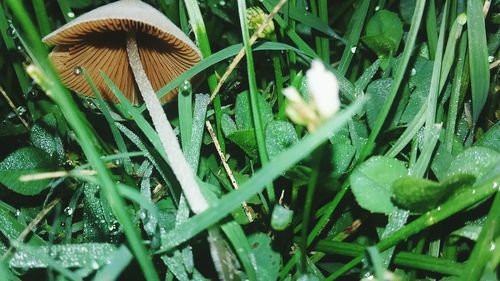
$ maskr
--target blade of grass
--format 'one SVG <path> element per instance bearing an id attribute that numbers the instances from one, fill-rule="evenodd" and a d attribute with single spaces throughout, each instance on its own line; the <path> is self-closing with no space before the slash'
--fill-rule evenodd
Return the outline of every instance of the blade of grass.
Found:
<path id="1" fill-rule="evenodd" d="M 370 6 L 370 0 L 363 0 L 355 10 L 350 22 L 345 36 L 348 43 L 345 47 L 338 67 L 338 72 L 343 75 L 346 73 L 352 60 L 354 54 L 352 50 L 354 48 L 357 46 L 366 18 L 368 10 Z"/>
<path id="2" fill-rule="evenodd" d="M 303 24 L 312 28 L 326 35 L 330 38 L 336 39 L 340 41 L 344 44 L 347 44 L 347 41 L 335 32 L 328 24 L 329 23 L 322 20 L 314 14 L 309 12 L 302 6 L 293 5 L 288 7 L 289 9 L 280 10 L 281 15 L 286 13 L 284 12 L 288 12 L 288 16 L 292 19 Z M 272 6 L 276 6 L 279 0 L 263 0 L 267 3 Z M 311 9 L 312 11 L 312 4 Z"/>
<path id="3" fill-rule="evenodd" d="M 181 140 L 181 146 L 185 154 L 190 145 L 191 136 L 192 132 L 192 120 L 193 116 L 192 109 L 192 90 L 190 86 L 189 82 L 185 81 L 187 82 L 179 87 L 179 93 L 177 98 L 178 106 L 178 111 L 179 125 Z"/>
<path id="4" fill-rule="evenodd" d="M 321 38 L 318 36 L 314 36 L 315 45 L 316 49 L 316 52 L 321 58 L 323 53 L 322 48 L 323 47 L 322 45 Z M 319 15 L 318 4 L 318 0 L 311 0 L 310 3 L 311 11 L 313 15 L 317 17 Z"/>
<path id="5" fill-rule="evenodd" d="M 96 150 L 93 141 L 95 138 L 84 122 L 84 117 L 65 88 L 60 83 L 57 75 L 47 59 L 48 55 L 45 48 L 41 43 L 41 39 L 23 6 L 22 2 L 14 0 L 8 0 L 7 2 L 23 27 L 29 42 L 33 48 L 36 55 L 36 59 L 40 64 L 34 74 L 37 75 L 38 81 L 50 96 L 60 107 L 66 119 L 75 132 L 82 149 L 89 161 L 98 173 L 101 186 L 104 193 L 116 217 L 123 227 L 125 234 L 147 280 L 159 280 L 151 260 L 143 244 L 140 235 L 136 229 L 126 211 L 125 204 L 122 198 L 117 191 L 117 187 L 111 177 L 111 175 L 102 161 L 101 156 Z"/>
<path id="6" fill-rule="evenodd" d="M 16 30 L 12 28 L 12 24 L 7 19 L 5 11 L 3 5 L 0 5 L 0 32 L 2 36 L 7 52 L 15 53 L 17 50 L 16 44 L 12 36 L 17 36 Z M 27 76 L 21 63 L 13 58 L 12 66 L 15 72 L 22 92 L 27 93 L 30 88 L 30 82 Z"/>
<path id="7" fill-rule="evenodd" d="M 491 207 L 486 220 L 484 224 L 471 254 L 468 259 L 464 270 L 460 280 L 466 281 L 469 280 L 479 280 L 484 269 L 492 254 L 492 245 L 494 245 L 495 240 L 500 232 L 500 192 L 497 193 Z"/>
<path id="8" fill-rule="evenodd" d="M 437 23 L 436 9 L 435 4 L 435 0 L 430 0 L 428 3 L 427 11 L 426 16 L 426 20 L 425 24 L 427 37 L 427 43 L 429 50 L 430 60 L 434 60 L 436 56 L 436 51 L 438 38 Z"/>
<path id="9" fill-rule="evenodd" d="M 472 112 L 474 124 L 476 122 L 487 99 L 488 95 L 490 80 L 490 76 L 488 58 L 488 50 L 487 46 L 485 22 L 482 6 L 482 1 L 467 1 L 467 5 L 468 45 L 470 54 L 469 59 L 470 75 L 472 98 Z"/>
<path id="10" fill-rule="evenodd" d="M 196 0 L 185 0 L 185 4 L 189 17 L 190 21 L 202 54 L 205 59 L 211 55 L 212 55 L 210 44 L 201 12 Z M 223 135 L 221 122 L 222 114 L 221 103 L 220 96 L 216 96 L 214 100 L 214 104 L 216 127 L 217 137 L 223 151 L 225 151 L 225 140 Z M 208 75 L 208 83 L 211 93 L 215 90 L 217 86 L 217 79 L 214 72 Z"/>
<path id="11" fill-rule="evenodd" d="M 258 93 L 257 84 L 254 66 L 253 56 L 248 29 L 246 6 L 245 0 L 238 0 L 238 12 L 240 20 L 240 24 L 246 56 L 250 101 L 254 128 L 261 165 L 266 165 L 269 161 L 266 148 L 264 135 L 265 131 L 261 117 L 258 100 Z M 271 204 L 275 202 L 275 192 L 272 183 L 269 183 L 266 188 L 268 197 Z"/>
<path id="12" fill-rule="evenodd" d="M 330 64 L 330 45 L 329 38 L 322 38 L 320 39 L 321 43 L 321 57 L 324 63 L 329 64 Z M 320 19 L 328 25 L 329 21 L 328 16 L 328 0 L 318 0 L 318 4 L 319 14 Z"/>
<path id="13" fill-rule="evenodd" d="M 314 153 L 313 151 L 313 156 L 314 162 L 312 166 L 312 172 L 309 178 L 306 195 L 303 215 L 301 235 L 300 245 L 301 249 L 301 258 L 300 269 L 303 274 L 307 273 L 307 261 L 308 245 L 308 233 L 309 221 L 311 217 L 311 211 L 314 194 L 320 173 L 323 157 L 325 150 L 325 145 L 318 147 Z"/>
<path id="14" fill-rule="evenodd" d="M 329 120 L 313 134 L 309 135 L 271 160 L 268 164 L 264 166 L 238 189 L 222 197 L 219 204 L 198 215 L 191 218 L 188 221 L 162 237 L 163 243 L 163 247 L 160 252 L 166 251 L 186 241 L 195 235 L 226 216 L 233 210 L 239 207 L 243 201 L 247 201 L 248 199 L 262 191 L 264 187 L 296 163 L 308 155 L 317 147 L 343 126 L 361 107 L 364 103 L 364 99 L 359 99 L 356 102 Z"/>
<path id="15" fill-rule="evenodd" d="M 42 37 L 48 34 L 52 31 L 51 23 L 43 0 L 32 0 L 32 2 L 37 22 L 39 28 L 41 33 Z"/>
<path id="16" fill-rule="evenodd" d="M 462 83 L 464 74 L 463 71 L 465 66 L 467 46 L 467 31 L 461 39 L 459 50 L 459 53 L 457 61 L 457 65 L 455 66 L 454 77 L 451 91 L 451 95 L 449 103 L 449 107 L 446 126 L 445 133 L 445 146 L 449 152 L 451 152 L 454 138 L 457 119 L 458 114 L 458 110 L 460 99 L 462 88 L 463 90 Z"/>
<path id="17" fill-rule="evenodd" d="M 464 268 L 462 264 L 445 259 L 433 257 L 425 255 L 417 254 L 410 252 L 404 252 L 400 251 L 394 255 L 394 264 L 398 266 L 411 268 L 447 275 L 458 276 L 463 272 Z M 364 246 L 351 243 L 332 241 L 324 240 L 320 240 L 315 247 L 314 250 L 329 254 L 333 254 L 354 257 L 362 255 L 364 251 Z"/>
<path id="18" fill-rule="evenodd" d="M 440 29 L 439 36 L 436 48 L 435 57 L 433 65 L 433 70 L 431 78 L 431 82 L 429 92 L 427 99 L 426 122 L 425 126 L 426 130 L 426 138 L 430 137 L 432 129 L 436 120 L 436 115 L 437 105 L 439 93 L 439 89 L 441 70 L 443 55 L 444 41 L 446 30 L 446 25 L 449 6 L 449 1 L 446 1 L 444 7 L 443 18 Z"/>
<path id="19" fill-rule="evenodd" d="M 69 1 L 61 0 L 57 0 L 57 2 L 62 13 L 64 18 L 65 18 L 66 22 L 68 22 L 74 19 L 75 18 L 75 14 L 72 10 L 68 2 Z"/>
<path id="20" fill-rule="evenodd" d="M 112 117 L 110 111 L 109 105 L 105 102 L 95 84 L 92 79 L 89 75 L 86 69 L 82 68 L 82 73 L 89 84 L 91 88 L 95 98 L 100 110 L 104 116 L 110 128 L 119 152 L 126 154 L 128 151 L 124 140 L 118 129 L 115 124 L 115 122 Z M 123 158 L 125 170 L 130 174 L 132 171 L 132 163 L 129 157 Z"/>
<path id="21" fill-rule="evenodd" d="M 161 98 L 172 90 L 181 85 L 183 82 L 200 73 L 206 69 L 218 63 L 234 56 L 240 51 L 243 46 L 242 44 L 235 44 L 220 51 L 204 59 L 199 63 L 173 80 L 158 91 L 157 94 L 158 98 Z M 263 42 L 261 43 L 256 43 L 254 46 L 254 51 L 290 51 L 295 52 L 302 56 L 306 60 L 310 60 L 304 53 L 297 49 L 286 44 L 273 42 Z M 145 106 L 141 106 L 138 111 L 142 112 L 145 110 Z"/>
<path id="22" fill-rule="evenodd" d="M 425 6 L 426 0 L 417 0 L 411 24 L 403 54 L 401 58 L 389 93 L 373 127 L 363 151 L 361 153 L 357 163 L 363 162 L 373 151 L 375 147 L 375 142 L 382 128 L 386 118 L 391 108 L 406 71 L 411 54 L 415 45 L 416 38 L 422 18 Z"/>

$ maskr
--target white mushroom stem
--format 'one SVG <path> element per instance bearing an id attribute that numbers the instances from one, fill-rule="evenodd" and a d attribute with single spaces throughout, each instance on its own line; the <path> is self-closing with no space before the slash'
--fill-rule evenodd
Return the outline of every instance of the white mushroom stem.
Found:
<path id="1" fill-rule="evenodd" d="M 147 77 L 141 62 L 136 41 L 135 32 L 127 32 L 127 52 L 130 65 L 140 92 L 143 98 L 163 147 L 168 157 L 170 165 L 179 182 L 185 196 L 192 210 L 196 215 L 209 208 L 208 203 L 202 193 L 198 184 L 195 179 L 195 174 L 185 158 L 178 141 L 163 109 L 148 78 Z"/>

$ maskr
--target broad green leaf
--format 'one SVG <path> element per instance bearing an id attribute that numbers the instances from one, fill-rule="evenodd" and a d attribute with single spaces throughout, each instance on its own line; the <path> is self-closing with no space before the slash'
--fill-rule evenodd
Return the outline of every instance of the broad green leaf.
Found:
<path id="1" fill-rule="evenodd" d="M 249 157 L 256 158 L 258 154 L 257 148 L 257 145 L 255 137 L 255 133 L 253 129 L 246 129 L 244 130 L 240 130 L 233 133 L 227 136 L 226 137 L 234 143 L 236 144 L 247 153 Z"/>
<path id="2" fill-rule="evenodd" d="M 411 23 L 412 16 L 414 12 L 415 8 L 415 0 L 403 0 L 399 1 L 399 9 L 402 20 L 407 24 Z"/>
<path id="3" fill-rule="evenodd" d="M 271 246 L 271 238 L 266 235 L 262 233 L 257 233 L 249 236 L 248 240 L 249 242 L 255 257 L 256 272 L 258 272 L 257 280 L 267 281 L 270 280 L 277 280 L 278 275 L 281 264 L 281 257 L 279 253 L 274 252 Z"/>
<path id="4" fill-rule="evenodd" d="M 391 200 L 392 193 L 391 188 L 392 184 L 398 179 L 407 175 L 408 171 L 404 163 L 393 158 L 382 156 L 374 156 L 358 166 L 352 173 L 350 177 L 351 188 L 356 200 L 361 207 L 375 213 L 383 213 L 388 214 L 392 212 L 395 208 Z"/>
<path id="5" fill-rule="evenodd" d="M 395 203 L 405 209 L 416 212 L 423 212 L 431 210 L 437 207 L 447 199 L 452 193 L 457 192 L 466 187 L 471 187 L 475 180 L 474 176 L 463 174 L 457 174 L 448 178 L 441 183 L 434 182 L 426 179 L 419 178 L 412 176 L 406 176 L 395 181 L 392 186 L 392 190 L 394 194 L 393 198 Z"/>
<path id="6" fill-rule="evenodd" d="M 34 146 L 40 148 L 53 158 L 60 163 L 64 162 L 65 155 L 63 146 L 61 138 L 58 136 L 57 129 L 56 119 L 54 114 L 47 114 L 41 118 L 35 123 L 31 129 L 30 134 L 30 139 Z"/>
<path id="7" fill-rule="evenodd" d="M 406 107 L 401 117 L 400 123 L 404 124 L 409 123 L 413 120 L 421 108 L 425 101 L 429 92 L 430 88 L 430 84 L 432 75 L 433 65 L 432 61 L 426 59 L 420 56 L 419 55 L 416 59 L 410 74 L 409 83 L 409 87 L 412 92 L 411 93 L 410 98 Z"/>
<path id="8" fill-rule="evenodd" d="M 479 179 L 490 171 L 491 169 L 500 164 L 500 154 L 494 150 L 484 147 L 471 147 L 458 155 L 452 163 L 451 163 L 447 173 L 448 177 L 458 174 L 465 174 L 474 175 L 478 179 Z"/>
<path id="9" fill-rule="evenodd" d="M 387 10 L 380 10 L 371 18 L 367 24 L 365 36 L 362 39 L 378 56 L 385 57 L 389 56 L 397 51 L 403 34 L 402 22 L 396 14 Z"/>
<path id="10" fill-rule="evenodd" d="M 51 180 L 41 180 L 25 182 L 22 182 L 18 179 L 22 176 L 53 171 L 57 169 L 57 165 L 53 159 L 47 153 L 40 149 L 35 147 L 24 147 L 26 148 L 21 148 L 8 155 L 0 164 L 0 183 L 15 192 L 24 195 L 34 195 L 38 194 L 47 188 Z"/>
<path id="11" fill-rule="evenodd" d="M 472 98 L 472 113 L 474 122 L 476 122 L 487 99 L 489 90 L 490 78 L 490 74 L 488 58 L 488 52 L 486 34 L 485 21 L 483 11 L 483 1 L 473 0 L 469 0 L 467 3 L 467 16 L 469 56 L 470 75 Z"/>
<path id="12" fill-rule="evenodd" d="M 250 97 L 248 91 L 244 91 L 237 96 L 235 108 L 235 119 L 237 127 L 241 130 L 254 128 L 251 108 L 250 103 Z M 258 94 L 259 111 L 260 109 L 261 115 L 262 125 L 265 127 L 269 121 L 273 119 L 272 109 L 262 96 Z"/>
<path id="13" fill-rule="evenodd" d="M 368 124 L 370 128 L 372 128 L 383 105 L 390 90 L 392 83 L 392 78 L 385 78 L 387 79 L 382 79 L 374 81 L 368 85 L 366 92 L 370 99 L 366 104 L 366 111 Z"/>
<path id="14" fill-rule="evenodd" d="M 275 120 L 270 122 L 266 128 L 266 147 L 269 157 L 272 158 L 279 154 L 295 143 L 299 141 L 297 134 L 293 125 L 288 122 L 284 121 Z"/>
<path id="15" fill-rule="evenodd" d="M 337 144 L 333 144 L 332 148 L 332 152 L 331 163 L 333 167 L 332 176 L 335 177 L 339 177 L 345 173 L 353 159 L 355 154 L 356 149 L 350 144 L 341 143 Z"/>
<path id="16" fill-rule="evenodd" d="M 223 114 L 222 116 L 221 123 L 223 133 L 227 136 L 237 131 L 238 129 L 236 124 L 232 118 L 227 114 Z"/>
<path id="17" fill-rule="evenodd" d="M 475 145 L 480 146 L 487 147 L 493 149 L 498 152 L 500 152 L 500 122 L 497 122 L 494 126 L 489 129 L 476 143 Z"/>
<path id="18" fill-rule="evenodd" d="M 16 240 L 21 233 L 27 226 L 19 222 L 15 216 L 6 208 L 0 203 L 0 232 L 9 240 Z M 36 234 L 33 234 L 25 241 L 27 245 L 37 246 L 46 245 L 46 242 Z"/>

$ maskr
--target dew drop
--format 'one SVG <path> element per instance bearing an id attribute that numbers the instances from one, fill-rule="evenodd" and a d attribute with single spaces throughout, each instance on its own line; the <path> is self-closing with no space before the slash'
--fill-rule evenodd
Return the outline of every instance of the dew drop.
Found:
<path id="1" fill-rule="evenodd" d="M 496 243 L 492 242 L 490 245 L 490 251 L 494 251 L 496 248 Z"/>
<path id="2" fill-rule="evenodd" d="M 351 53 L 355 54 L 354 53 L 356 52 L 357 48 L 358 47 L 355 46 L 351 47 L 350 51 L 351 49 Z"/>
<path id="3" fill-rule="evenodd" d="M 11 22 L 8 26 L 7 31 L 8 35 L 12 38 L 17 38 L 18 34 L 16 29 L 15 28 Z"/>
<path id="4" fill-rule="evenodd" d="M 190 94 L 192 91 L 192 87 L 190 82 L 186 80 L 179 86 L 179 88 L 180 92 L 184 95 Z"/>
<path id="5" fill-rule="evenodd" d="M 488 62 L 491 63 L 494 61 L 494 56 L 488 56 Z"/>
<path id="6" fill-rule="evenodd" d="M 219 1 L 219 3 L 220 6 L 225 6 L 226 4 L 227 3 L 223 0 Z"/>
<path id="7" fill-rule="evenodd" d="M 92 260 L 91 265 L 92 269 L 96 270 L 99 269 L 100 266 L 99 265 L 97 262 L 98 261 Z"/>
<path id="8" fill-rule="evenodd" d="M 66 207 L 64 210 L 65 213 L 69 216 L 73 215 L 74 211 L 74 209 L 69 207 Z"/>
<path id="9" fill-rule="evenodd" d="M 417 72 L 415 68 L 412 68 L 411 71 L 410 75 L 412 76 L 416 75 Z"/>
<path id="10" fill-rule="evenodd" d="M 75 16 L 75 14 L 74 13 L 70 11 L 70 12 L 67 13 L 67 16 L 70 18 L 74 18 Z"/>
<path id="11" fill-rule="evenodd" d="M 81 75 L 82 73 L 82 68 L 79 66 L 78 66 L 74 68 L 73 73 L 76 75 Z"/>
<path id="12" fill-rule="evenodd" d="M 380 10 L 380 6 L 377 5 L 375 8 L 375 11 L 379 11 Z"/>

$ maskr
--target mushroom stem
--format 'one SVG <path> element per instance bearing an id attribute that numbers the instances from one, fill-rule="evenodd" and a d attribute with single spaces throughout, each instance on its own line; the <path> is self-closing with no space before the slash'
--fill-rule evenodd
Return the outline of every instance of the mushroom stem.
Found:
<path id="1" fill-rule="evenodd" d="M 131 31 L 127 33 L 127 52 L 130 65 L 140 92 L 143 98 L 163 147 L 168 157 L 170 165 L 179 182 L 185 196 L 192 210 L 196 215 L 209 208 L 208 203 L 202 193 L 198 184 L 195 179 L 193 171 L 186 160 L 171 126 L 150 82 L 145 73 L 138 50 L 136 39 L 135 32 Z"/>

